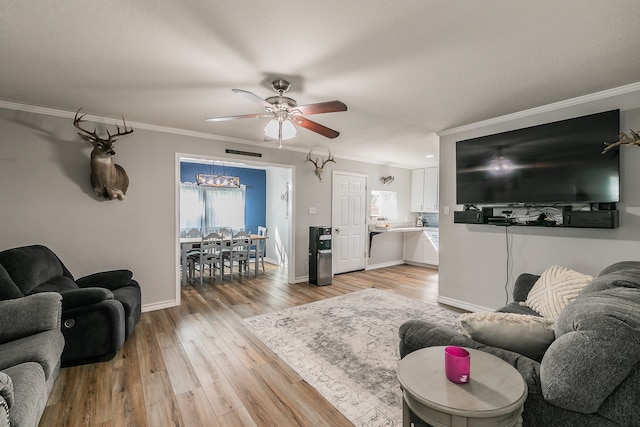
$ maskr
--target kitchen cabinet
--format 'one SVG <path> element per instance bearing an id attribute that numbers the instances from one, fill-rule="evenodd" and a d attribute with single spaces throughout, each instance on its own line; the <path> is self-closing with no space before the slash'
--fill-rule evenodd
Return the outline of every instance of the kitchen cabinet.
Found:
<path id="1" fill-rule="evenodd" d="M 404 238 L 404 260 L 409 263 L 425 264 L 437 266 L 439 263 L 439 252 L 438 248 L 439 242 L 439 231 L 436 229 L 429 229 L 422 231 L 405 233 Z"/>
<path id="2" fill-rule="evenodd" d="M 410 208 L 411 212 L 438 212 L 438 167 L 426 167 L 428 168 L 415 169 L 411 171 L 411 179 Z"/>

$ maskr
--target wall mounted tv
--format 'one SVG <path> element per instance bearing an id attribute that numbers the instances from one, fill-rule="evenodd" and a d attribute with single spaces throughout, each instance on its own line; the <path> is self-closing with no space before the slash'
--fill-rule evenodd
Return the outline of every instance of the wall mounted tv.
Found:
<path id="1" fill-rule="evenodd" d="M 515 204 L 547 205 L 594 202 L 602 203 L 619 201 L 619 149 L 613 149 L 602 155 L 604 143 L 618 141 L 620 115 L 619 109 L 585 116 L 456 142 L 456 190 L 457 204 L 509 205 Z"/>

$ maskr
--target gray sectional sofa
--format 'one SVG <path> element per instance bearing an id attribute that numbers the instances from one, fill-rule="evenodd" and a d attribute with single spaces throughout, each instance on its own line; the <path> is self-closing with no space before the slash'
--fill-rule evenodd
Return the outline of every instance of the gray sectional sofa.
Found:
<path id="1" fill-rule="evenodd" d="M 554 325 L 555 338 L 538 361 L 517 352 L 484 344 L 445 327 L 418 320 L 411 320 L 402 325 L 399 331 L 401 357 L 423 347 L 454 345 L 483 350 L 501 358 L 516 368 L 528 385 L 528 396 L 524 406 L 523 425 L 531 427 L 561 427 L 574 426 L 587 427 L 640 426 L 640 262 L 626 261 L 614 264 L 606 268 L 580 291 L 577 297 L 562 310 Z M 513 294 L 514 301 L 500 311 L 534 315 L 539 314 L 519 304 L 526 299 L 538 276 L 529 274 L 518 276 Z M 415 425 L 422 426 L 426 425 L 414 417 Z"/>
<path id="2" fill-rule="evenodd" d="M 16 299 L 0 301 L 0 427 L 36 427 L 42 415 L 52 386 L 60 371 L 60 362 L 64 344 L 64 338 L 60 328 L 62 305 L 59 293 L 47 292 Z"/>

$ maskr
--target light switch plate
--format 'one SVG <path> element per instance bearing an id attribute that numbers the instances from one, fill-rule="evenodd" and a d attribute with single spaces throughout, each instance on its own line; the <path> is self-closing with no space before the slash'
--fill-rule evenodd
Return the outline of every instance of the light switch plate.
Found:
<path id="1" fill-rule="evenodd" d="M 317 212 L 317 207 L 309 207 L 308 211 L 310 215 L 311 214 L 316 214 Z"/>

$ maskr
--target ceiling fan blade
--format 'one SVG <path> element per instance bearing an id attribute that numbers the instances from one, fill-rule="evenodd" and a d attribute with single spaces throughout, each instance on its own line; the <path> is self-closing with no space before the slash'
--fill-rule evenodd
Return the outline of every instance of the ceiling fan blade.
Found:
<path id="1" fill-rule="evenodd" d="M 232 89 L 232 91 L 243 96 L 248 99 L 259 104 L 260 105 L 264 108 L 267 108 L 272 109 L 273 105 L 256 95 L 250 92 L 244 90 L 238 89 Z"/>
<path id="2" fill-rule="evenodd" d="M 290 112 L 298 111 L 304 115 L 325 113 L 345 111 L 347 110 L 347 106 L 339 100 L 325 102 L 305 105 L 298 106 L 290 109 Z"/>
<path id="3" fill-rule="evenodd" d="M 270 113 L 260 113 L 258 114 L 251 114 L 231 116 L 220 117 L 206 118 L 205 121 L 217 122 L 218 121 L 225 121 L 238 119 L 253 118 L 263 118 L 270 117 L 274 116 Z"/>
<path id="4" fill-rule="evenodd" d="M 293 123 L 331 139 L 335 138 L 341 134 L 337 131 L 329 128 L 316 122 L 310 120 L 300 116 L 296 116 L 291 119 Z"/>

